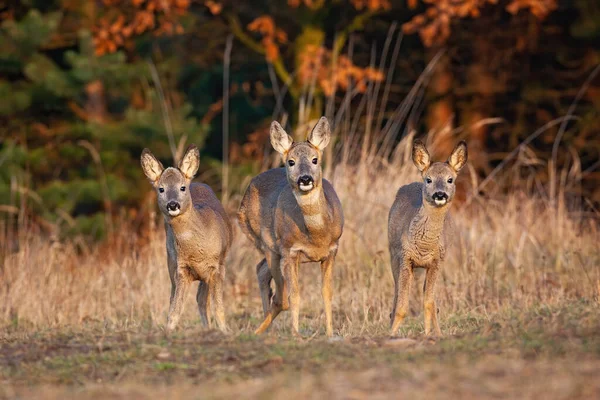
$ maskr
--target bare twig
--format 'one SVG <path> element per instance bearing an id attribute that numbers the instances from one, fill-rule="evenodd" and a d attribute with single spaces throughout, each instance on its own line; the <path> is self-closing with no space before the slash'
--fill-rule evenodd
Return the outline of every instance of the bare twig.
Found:
<path id="1" fill-rule="evenodd" d="M 167 104 L 164 92 L 157 69 L 152 59 L 147 61 L 150 70 L 153 81 L 158 93 L 159 97 L 159 101 L 161 106 L 161 110 L 169 143 L 170 148 L 174 162 L 177 163 L 179 162 L 176 143 L 174 136 L 170 114 L 169 105 Z"/>
<path id="2" fill-rule="evenodd" d="M 88 140 L 79 140 L 78 144 L 89 151 L 96 166 L 99 175 L 99 179 L 102 190 L 103 199 L 105 210 L 105 222 L 107 229 L 109 238 L 113 238 L 114 231 L 112 221 L 112 207 L 106 175 L 102 163 L 101 156 L 94 146 Z"/>
<path id="3" fill-rule="evenodd" d="M 233 40 L 233 35 L 229 35 L 227 39 L 224 55 L 223 93 L 223 119 L 222 123 L 223 137 L 223 149 L 222 176 L 222 201 L 226 204 L 228 199 L 229 187 L 229 101 L 230 69 L 231 55 Z"/>
<path id="4" fill-rule="evenodd" d="M 553 145 L 552 150 L 550 172 L 550 195 L 551 201 L 554 201 L 556 193 L 556 183 L 555 179 L 558 153 L 559 146 L 568 124 L 569 119 L 565 119 L 561 124 Z M 588 77 L 578 92 L 575 98 L 569 108 L 566 115 L 568 117 L 572 116 L 576 108 L 578 103 L 591 84 L 592 82 L 600 71 L 600 63 Z"/>
<path id="5" fill-rule="evenodd" d="M 564 117 L 558 118 L 549 122 L 537 130 L 528 137 L 503 159 L 479 185 L 476 192 L 478 192 L 484 188 L 495 177 L 514 156 L 518 154 L 521 149 L 526 146 L 534 140 L 540 135 L 544 132 L 552 127 L 557 125 L 562 122 L 566 119 L 571 120 L 575 120 L 579 118 L 568 116 Z"/>

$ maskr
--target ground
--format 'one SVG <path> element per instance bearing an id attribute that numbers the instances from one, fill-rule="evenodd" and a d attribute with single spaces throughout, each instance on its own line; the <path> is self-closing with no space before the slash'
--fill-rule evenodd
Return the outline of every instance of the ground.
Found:
<path id="1" fill-rule="evenodd" d="M 442 319 L 444 330 L 450 333 L 441 338 L 425 338 L 419 315 L 409 318 L 399 337 L 392 338 L 384 334 L 365 336 L 359 335 L 326 339 L 320 331 L 301 339 L 293 338 L 280 320 L 268 334 L 259 337 L 243 331 L 226 336 L 214 330 L 204 330 L 196 322 L 168 335 L 159 326 L 129 328 L 96 325 L 32 331 L 15 326 L 5 329 L 0 342 L 0 398 L 97 398 L 102 397 L 135 398 L 163 397 L 178 398 L 220 398 L 225 397 L 258 398 L 385 398 L 500 398 L 599 398 L 600 391 L 600 304 L 576 299 L 552 307 L 540 305 L 525 311 L 508 308 L 492 316 L 473 314 Z M 244 319 L 242 314 L 233 319 Z"/>
<path id="2" fill-rule="evenodd" d="M 331 177 L 344 208 L 345 224 L 334 269 L 333 309 L 335 340 L 325 338 L 320 266 L 303 263 L 299 273 L 301 298 L 300 325 L 303 340 L 290 335 L 290 313 L 282 313 L 264 337 L 251 334 L 261 322 L 262 310 L 255 269 L 262 256 L 238 229 L 228 257 L 224 301 L 231 335 L 201 329 L 193 285 L 188 294 L 179 329 L 168 336 L 163 330 L 168 314 L 170 289 L 162 226 L 149 227 L 148 235 L 141 237 L 132 229 L 121 229 L 112 240 L 92 246 L 76 241 L 52 242 L 35 233 L 21 232 L 19 248 L 6 254 L 0 267 L 0 398 L 230 398 L 362 398 L 486 398 L 585 399 L 600 398 L 600 231 L 597 218 L 567 210 L 565 201 L 547 201 L 543 193 L 533 196 L 518 190 L 451 205 L 456 231 L 442 267 L 436 291 L 443 338 L 426 338 L 423 334 L 423 270 L 417 268 L 410 296 L 410 313 L 397 338 L 389 337 L 389 317 L 394 296 L 387 235 L 388 213 L 399 186 L 417 180 L 407 144 L 394 163 L 381 162 L 378 169 L 338 165 Z M 238 210 L 235 198 L 228 209 Z"/>

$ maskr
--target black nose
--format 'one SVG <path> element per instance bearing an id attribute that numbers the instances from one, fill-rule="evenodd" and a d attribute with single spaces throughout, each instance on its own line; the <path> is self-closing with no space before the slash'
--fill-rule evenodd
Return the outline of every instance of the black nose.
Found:
<path id="1" fill-rule="evenodd" d="M 314 182 L 313 178 L 311 176 L 307 175 L 302 175 L 298 180 L 298 184 L 307 185 L 313 184 Z"/>
<path id="2" fill-rule="evenodd" d="M 444 192 L 438 191 L 440 192 L 435 192 L 432 196 L 433 199 L 436 200 L 446 200 L 448 199 L 448 195 Z"/>
<path id="3" fill-rule="evenodd" d="M 175 211 L 179 209 L 180 209 L 180 205 L 178 202 L 174 201 L 169 201 L 171 202 L 167 203 L 166 207 L 168 211 Z"/>

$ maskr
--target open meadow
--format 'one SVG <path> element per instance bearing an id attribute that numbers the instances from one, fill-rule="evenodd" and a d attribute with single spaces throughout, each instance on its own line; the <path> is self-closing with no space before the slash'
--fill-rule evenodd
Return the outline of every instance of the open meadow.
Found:
<path id="1" fill-rule="evenodd" d="M 600 399 L 600 2 L 588 0 L 26 0 L 0 2 L 0 399 L 225 399 Z M 294 265 L 301 255 L 324 262 L 300 264 L 298 278 L 300 295 L 299 330 L 291 311 L 282 312 L 263 335 L 254 334 L 264 320 L 256 266 L 263 259 L 237 222 L 241 203 L 243 227 L 272 250 L 268 261 L 281 259 L 289 296 L 272 298 L 297 310 Z M 395 335 L 391 332 L 394 280 L 388 245 L 388 217 L 399 187 L 419 181 L 398 198 L 391 220 L 395 266 L 428 265 L 428 272 L 416 268 L 407 311 L 401 295 L 395 321 L 406 317 Z M 186 292 L 184 310 L 177 326 L 178 296 L 190 279 L 202 279 L 214 294 L 222 287 L 227 330 L 218 306 L 210 312 L 211 327 L 203 327 L 196 299 L 198 280 Z M 332 312 L 326 304 L 328 272 L 335 249 Z M 234 226 L 223 285 L 220 272 L 230 238 L 225 214 Z M 283 164 L 288 174 L 274 172 L 252 187 L 252 177 Z M 165 240 L 170 237 L 170 265 L 179 287 L 172 291 Z M 342 203 L 344 226 L 333 191 L 320 177 L 328 179 Z M 444 213 L 449 207 L 453 228 L 448 230 Z M 437 332 L 434 314 L 437 304 L 441 337 Z M 277 212 L 270 213 L 273 199 L 280 200 Z M 405 267 L 398 282 L 411 274 Z"/>
<path id="2" fill-rule="evenodd" d="M 554 205 L 522 189 L 486 197 L 466 191 L 481 184 L 463 172 L 462 200 L 451 206 L 458 232 L 443 270 L 437 295 L 443 338 L 426 338 L 423 333 L 422 298 L 422 273 L 417 272 L 410 303 L 411 314 L 396 337 L 389 337 L 389 327 L 393 288 L 387 245 L 387 214 L 398 186 L 417 179 L 416 169 L 408 157 L 409 138 L 398 147 L 393 163 L 371 161 L 377 168 L 337 165 L 329 175 L 343 204 L 346 221 L 334 273 L 334 339 L 325 339 L 319 268 L 313 264 L 301 265 L 300 277 L 302 300 L 300 319 L 301 340 L 291 336 L 289 313 L 284 312 L 264 337 L 252 334 L 263 318 L 255 272 L 259 255 L 237 228 L 227 267 L 225 302 L 231 335 L 201 328 L 195 297 L 189 293 L 180 328 L 170 335 L 165 332 L 169 287 L 163 229 L 159 223 L 144 240 L 125 230 L 118 233 L 112 243 L 90 247 L 49 241 L 22 231 L 21 246 L 4 260 L 0 293 L 0 362 L 1 396 L 29 398 L 164 397 L 315 398 L 325 396 L 336 398 L 398 397 L 527 398 L 593 398 L 600 395 L 600 233 L 594 218 L 567 211 L 560 192 Z M 240 199 L 232 197 L 228 208 L 234 212 Z"/>

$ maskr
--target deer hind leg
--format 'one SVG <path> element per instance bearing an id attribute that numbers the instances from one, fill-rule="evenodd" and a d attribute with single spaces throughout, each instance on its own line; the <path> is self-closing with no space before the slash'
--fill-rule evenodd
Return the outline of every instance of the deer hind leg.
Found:
<path id="1" fill-rule="evenodd" d="M 210 328 L 211 326 L 208 314 L 210 300 L 209 302 L 209 284 L 201 280 L 199 284 L 196 298 L 197 302 L 202 323 L 203 326 Z"/>
<path id="2" fill-rule="evenodd" d="M 263 314 L 265 318 L 269 311 L 270 303 L 273 296 L 273 292 L 270 285 L 272 277 L 266 258 L 265 258 L 259 262 L 256 267 L 256 270 L 263 308 Z"/>
<path id="3" fill-rule="evenodd" d="M 215 317 L 217 325 L 220 330 L 225 333 L 229 332 L 229 329 L 226 323 L 225 317 L 223 297 L 224 270 L 224 266 L 221 264 L 211 278 L 211 290 L 212 300 L 214 305 Z"/>
<path id="4" fill-rule="evenodd" d="M 389 316 L 390 318 L 390 324 L 393 324 L 396 308 L 398 297 L 398 293 L 399 287 L 398 289 L 399 279 L 399 270 L 401 266 L 401 262 L 396 260 L 392 254 L 391 260 L 391 264 L 392 274 L 394 281 L 394 299 L 392 305 L 392 310 Z"/>
<path id="5" fill-rule="evenodd" d="M 391 332 L 392 335 L 395 335 L 399 327 L 402 323 L 408 313 L 409 299 L 410 291 L 414 275 L 412 264 L 407 260 L 403 260 L 402 265 L 397 268 L 399 270 L 396 287 L 395 302 L 393 309 Z"/>
<path id="6" fill-rule="evenodd" d="M 273 252 L 266 253 L 266 258 L 271 275 L 275 283 L 276 290 L 275 294 L 271 299 L 269 310 L 260 326 L 256 329 L 255 334 L 262 334 L 268 329 L 274 319 L 278 316 L 281 311 L 287 310 L 289 306 L 286 287 L 281 271 L 281 257 L 277 254 Z"/>
<path id="7" fill-rule="evenodd" d="M 442 336 L 441 331 L 439 326 L 437 308 L 435 300 L 435 290 L 436 282 L 439 270 L 438 266 L 434 266 L 427 269 L 423 291 L 424 291 L 424 309 L 425 331 L 426 336 L 431 334 L 432 328 L 437 336 Z"/>

